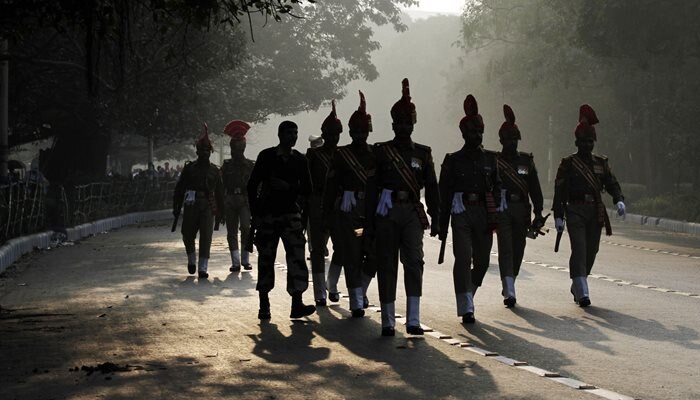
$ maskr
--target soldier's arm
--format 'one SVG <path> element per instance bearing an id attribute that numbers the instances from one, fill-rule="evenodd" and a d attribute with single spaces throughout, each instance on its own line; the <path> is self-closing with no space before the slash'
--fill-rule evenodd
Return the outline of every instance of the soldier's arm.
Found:
<path id="1" fill-rule="evenodd" d="M 531 154 L 530 157 L 530 171 L 528 185 L 529 193 L 533 206 L 533 210 L 536 215 L 541 214 L 543 209 L 543 195 L 538 176 L 538 173 L 535 165 L 534 158 Z"/>
<path id="2" fill-rule="evenodd" d="M 425 165 L 424 173 L 425 191 L 425 195 L 427 207 L 427 213 L 430 215 L 431 219 L 439 220 L 440 212 L 440 195 L 438 183 L 433 162 L 431 150 L 428 148 Z"/>
<path id="3" fill-rule="evenodd" d="M 307 158 L 303 155 L 299 158 L 300 162 L 300 166 L 299 187 L 300 206 L 302 209 L 302 214 L 306 214 L 307 208 L 308 199 L 313 190 L 313 187 L 309 168 Z"/>
<path id="4" fill-rule="evenodd" d="M 263 182 L 265 165 L 264 160 L 264 154 L 262 151 L 258 156 L 251 172 L 251 174 L 246 187 L 248 196 L 251 215 L 255 216 L 259 215 L 259 208 L 257 207 L 258 201 L 258 195 L 260 184 Z"/>
<path id="5" fill-rule="evenodd" d="M 179 212 L 184 198 L 186 173 L 187 169 L 185 165 L 182 170 L 175 187 L 173 197 L 173 210 Z"/>
<path id="6" fill-rule="evenodd" d="M 491 181 L 492 186 L 491 191 L 493 195 L 496 205 L 499 205 L 501 202 L 501 190 L 503 186 L 500 171 L 498 167 L 497 159 L 494 153 L 491 158 L 492 160 L 492 171 L 494 171 L 492 174 L 492 183 Z"/>
<path id="7" fill-rule="evenodd" d="M 562 159 L 557 172 L 555 180 L 554 197 L 553 199 L 552 210 L 554 214 L 554 218 L 564 218 L 568 192 L 568 178 L 570 166 L 566 159 Z"/>
<path id="8" fill-rule="evenodd" d="M 340 157 L 336 151 L 333 156 L 331 166 L 327 172 L 323 196 L 323 205 L 322 207 L 324 218 L 330 217 L 336 199 L 339 195 L 340 189 L 339 185 L 340 181 L 338 175 L 341 174 L 341 167 Z"/>
<path id="9" fill-rule="evenodd" d="M 219 218 L 224 218 L 225 209 L 224 202 L 224 192 L 222 176 L 221 171 L 217 169 L 215 184 L 214 188 L 215 192 L 215 197 L 217 204 L 217 208 L 219 211 Z"/>
<path id="10" fill-rule="evenodd" d="M 441 201 L 440 214 L 440 239 L 445 239 L 449 227 L 449 220 L 451 209 L 451 202 L 454 194 L 453 191 L 452 175 L 449 164 L 449 154 L 446 155 L 441 167 L 441 172 L 439 182 L 440 197 Z"/>
<path id="11" fill-rule="evenodd" d="M 622 193 L 621 187 L 614 174 L 609 166 L 607 158 L 604 162 L 605 168 L 605 176 L 604 187 L 607 192 L 611 195 L 613 200 L 613 204 L 617 204 L 620 200 L 624 202 L 624 197 Z"/>

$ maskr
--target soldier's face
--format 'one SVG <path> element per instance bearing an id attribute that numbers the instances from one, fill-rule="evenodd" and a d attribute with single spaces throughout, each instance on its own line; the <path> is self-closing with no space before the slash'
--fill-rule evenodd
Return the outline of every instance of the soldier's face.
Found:
<path id="1" fill-rule="evenodd" d="M 199 159 L 204 160 L 208 160 L 210 157 L 211 153 L 208 148 L 202 147 L 197 147 L 196 152 L 197 155 Z"/>
<path id="2" fill-rule="evenodd" d="M 245 140 L 235 140 L 230 142 L 231 154 L 234 155 L 241 155 L 245 152 L 246 144 Z"/>
<path id="3" fill-rule="evenodd" d="M 509 138 L 505 138 L 500 140 L 501 143 L 503 147 L 503 151 L 506 152 L 512 152 L 517 151 L 518 147 L 518 140 L 516 139 Z"/>
<path id="4" fill-rule="evenodd" d="M 340 134 L 335 132 L 323 132 L 322 136 L 324 140 L 324 145 L 332 147 L 337 146 L 339 139 Z"/>
<path id="5" fill-rule="evenodd" d="M 465 132 L 463 132 L 463 136 L 465 143 L 468 148 L 475 148 L 479 147 L 482 143 L 483 139 L 483 132 L 481 132 L 476 130 L 470 129 Z"/>
<path id="6" fill-rule="evenodd" d="M 413 124 L 409 123 L 392 123 L 392 127 L 396 137 L 403 138 L 405 138 L 410 137 L 413 132 L 414 126 Z"/>
<path id="7" fill-rule="evenodd" d="M 585 138 L 581 138 L 576 140 L 576 145 L 580 153 L 585 154 L 591 154 L 594 148 L 595 142 L 593 138 L 587 137 Z"/>
<path id="8" fill-rule="evenodd" d="M 369 134 L 368 132 L 356 131 L 351 130 L 349 134 L 353 141 L 353 142 L 360 143 L 366 143 Z"/>
<path id="9" fill-rule="evenodd" d="M 298 128 L 294 127 L 294 128 L 290 127 L 285 129 L 281 131 L 279 135 L 280 143 L 283 147 L 292 148 L 294 147 L 297 141 L 298 137 Z"/>

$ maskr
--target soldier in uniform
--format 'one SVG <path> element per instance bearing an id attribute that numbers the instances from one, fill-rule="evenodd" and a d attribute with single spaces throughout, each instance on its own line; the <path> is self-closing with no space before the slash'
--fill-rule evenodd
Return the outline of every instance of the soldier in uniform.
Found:
<path id="1" fill-rule="evenodd" d="M 322 213 L 323 194 L 326 177 L 342 131 L 342 124 L 337 117 L 335 105 L 333 100 L 331 112 L 323 122 L 321 127 L 323 142 L 322 146 L 309 149 L 306 154 L 313 185 L 313 192 L 308 200 L 309 236 L 311 243 L 311 254 L 312 276 L 316 306 L 326 306 L 327 288 L 329 293 L 328 298 L 333 302 L 339 302 L 339 295 L 337 287 L 337 282 L 339 278 L 341 267 L 338 254 L 334 251 L 328 273 L 328 282 L 326 282 L 325 254 L 330 233 L 328 221 L 324 221 Z M 333 241 L 334 248 L 337 241 Z"/>
<path id="2" fill-rule="evenodd" d="M 305 204 L 312 190 L 312 185 L 306 158 L 293 148 L 296 143 L 298 135 L 298 127 L 293 121 L 283 121 L 278 128 L 279 145 L 264 150 L 259 153 L 247 185 L 248 196 L 252 214 L 252 225 L 256 232 L 254 238 L 258 253 L 258 280 L 256 289 L 259 293 L 260 305 L 258 317 L 263 320 L 271 318 L 268 293 L 273 289 L 275 281 L 274 266 L 278 245 L 281 238 L 285 249 L 287 268 L 287 291 L 292 297 L 290 318 L 299 318 L 315 313 L 314 305 L 305 305 L 302 300 L 302 294 L 308 287 L 308 269 L 304 255 L 305 239 L 301 205 Z"/>
<path id="3" fill-rule="evenodd" d="M 572 280 L 571 291 L 577 304 L 584 308 L 591 304 L 587 281 L 587 277 L 590 273 L 598 251 L 602 227 L 606 228 L 606 235 L 612 234 L 609 218 L 600 194 L 604 189 L 611 195 L 619 216 L 625 215 L 626 210 L 621 188 L 608 163 L 607 158 L 592 153 L 597 137 L 594 125 L 599 121 L 594 111 L 587 103 L 580 107 L 579 122 L 575 130 L 575 141 L 578 151 L 562 160 L 558 169 L 555 182 L 555 190 L 552 209 L 554 214 L 556 231 L 561 234 L 567 224 L 572 252 L 569 261 L 570 276 Z"/>
<path id="4" fill-rule="evenodd" d="M 352 115 L 348 124 L 352 144 L 341 147 L 335 152 L 327 178 L 324 193 L 323 213 L 325 221 L 332 221 L 333 237 L 337 239 L 336 252 L 340 254 L 340 262 L 343 266 L 350 300 L 350 307 L 353 317 L 363 317 L 366 306 L 366 290 L 374 272 L 364 270 L 363 235 L 366 222 L 365 202 L 368 180 L 374 177 L 376 168 L 373 150 L 367 143 L 368 134 L 372 131 L 371 117 L 366 111 L 366 103 L 364 95 L 360 91 L 360 106 Z"/>
<path id="5" fill-rule="evenodd" d="M 515 280 L 518 275 L 522 261 L 526 244 L 526 238 L 531 219 L 531 208 L 528 195 L 531 201 L 534 212 L 536 226 L 544 223 L 543 211 L 543 197 L 532 153 L 518 152 L 518 141 L 522 139 L 519 129 L 515 123 L 515 116 L 513 110 L 507 105 L 503 105 L 505 121 L 499 130 L 499 137 L 502 149 L 497 158 L 498 168 L 502 182 L 500 213 L 497 232 L 499 268 L 502 282 L 502 294 L 504 298 L 504 305 L 510 309 L 516 305 Z"/>
<path id="6" fill-rule="evenodd" d="M 439 185 L 441 199 L 440 240 L 445 241 L 451 220 L 454 258 L 453 276 L 458 316 L 462 317 L 463 323 L 475 323 L 473 297 L 477 289 L 482 283 L 489 264 L 492 241 L 492 232 L 496 229 L 498 214 L 497 205 L 500 200 L 500 180 L 495 153 L 483 149 L 482 144 L 484 126 L 482 117 L 478 112 L 478 105 L 475 98 L 470 93 L 463 103 L 465 114 L 458 125 L 466 144 L 459 151 L 446 155 L 442 165 Z"/>
<path id="7" fill-rule="evenodd" d="M 392 126 L 395 136 L 393 140 L 375 144 L 373 151 L 376 158 L 376 179 L 369 187 L 368 210 L 375 210 L 374 230 L 377 252 L 377 274 L 381 306 L 382 336 L 395 336 L 395 305 L 399 255 L 404 268 L 404 281 L 407 298 L 407 334 L 423 335 L 419 313 L 424 263 L 423 242 L 423 231 L 431 227 L 431 236 L 438 235 L 439 193 L 430 147 L 413 142 L 411 138 L 416 120 L 416 107 L 411 101 L 408 78 L 402 80 L 402 98 L 391 107 Z M 425 187 L 425 197 L 432 224 L 428 220 L 421 199 L 420 191 Z"/>
<path id="8" fill-rule="evenodd" d="M 253 161 L 245 158 L 244 154 L 246 146 L 246 134 L 251 126 L 243 121 L 235 120 L 228 123 L 224 129 L 224 133 L 230 136 L 231 159 L 225 160 L 221 168 L 225 194 L 227 237 L 232 263 L 229 271 L 236 272 L 241 271 L 241 264 L 245 270 L 251 270 L 250 257 L 250 249 L 245 247 L 250 243 L 250 212 L 246 186 L 254 165 Z M 242 251 L 239 250 L 238 233 L 240 228 L 241 235 Z"/>
<path id="9" fill-rule="evenodd" d="M 223 186 L 219 169 L 209 161 L 210 156 L 213 151 L 213 147 L 209 138 L 207 125 L 205 124 L 203 134 L 196 143 L 197 161 L 186 163 L 176 184 L 173 201 L 173 212 L 175 216 L 179 215 L 181 207 L 184 205 L 183 221 L 181 231 L 188 259 L 188 272 L 193 275 L 197 269 L 199 278 L 208 278 L 208 263 L 210 256 L 210 250 L 215 220 L 217 228 L 223 217 L 224 205 Z M 196 264 L 195 239 L 199 231 L 199 263 Z"/>

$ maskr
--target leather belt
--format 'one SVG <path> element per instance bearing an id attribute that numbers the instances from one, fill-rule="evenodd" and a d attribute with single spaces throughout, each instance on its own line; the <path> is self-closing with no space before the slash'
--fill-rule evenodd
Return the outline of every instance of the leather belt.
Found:
<path id="1" fill-rule="evenodd" d="M 463 202 L 465 206 L 481 206 L 484 204 L 482 200 L 482 197 L 480 193 L 464 193 L 462 199 L 463 197 Z"/>
<path id="2" fill-rule="evenodd" d="M 571 195 L 569 201 L 570 203 L 579 204 L 594 204 L 596 200 L 594 195 L 590 194 L 579 194 L 577 195 Z"/>
<path id="3" fill-rule="evenodd" d="M 413 202 L 413 196 L 410 192 L 406 191 L 393 191 L 392 194 L 392 201 L 396 203 L 404 203 Z"/>

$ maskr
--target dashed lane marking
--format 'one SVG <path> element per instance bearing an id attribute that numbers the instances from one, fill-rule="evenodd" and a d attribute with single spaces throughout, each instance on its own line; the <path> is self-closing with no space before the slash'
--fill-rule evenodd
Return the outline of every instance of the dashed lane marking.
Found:
<path id="1" fill-rule="evenodd" d="M 696 259 L 700 260 L 700 256 L 697 256 L 675 252 L 649 248 L 650 247 L 631 245 L 618 243 L 606 240 L 601 240 L 601 244 L 602 243 L 614 246 L 633 249 L 652 252 L 686 258 Z"/>

